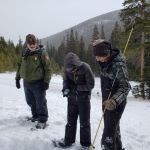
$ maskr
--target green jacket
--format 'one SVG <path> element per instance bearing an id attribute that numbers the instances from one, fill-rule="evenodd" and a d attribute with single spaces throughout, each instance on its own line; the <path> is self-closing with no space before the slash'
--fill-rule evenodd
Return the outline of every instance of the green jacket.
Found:
<path id="1" fill-rule="evenodd" d="M 42 80 L 47 83 L 49 83 L 51 78 L 50 61 L 48 54 L 46 51 L 47 50 L 42 50 L 41 56 L 39 58 L 39 49 L 38 49 L 33 52 L 29 50 L 26 49 L 20 58 L 19 63 L 18 61 L 18 66 L 16 74 L 16 79 L 18 79 L 22 78 L 26 81 L 29 82 L 33 82 L 38 80 Z M 40 60 L 41 57 L 41 62 Z"/>

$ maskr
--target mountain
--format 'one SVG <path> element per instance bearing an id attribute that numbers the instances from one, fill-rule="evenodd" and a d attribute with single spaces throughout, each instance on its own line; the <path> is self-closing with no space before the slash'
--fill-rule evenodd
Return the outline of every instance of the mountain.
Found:
<path id="1" fill-rule="evenodd" d="M 73 31 L 76 32 L 77 30 L 79 37 L 82 35 L 84 39 L 85 43 L 86 48 L 87 47 L 90 41 L 92 34 L 94 26 L 97 25 L 99 32 L 100 33 L 102 25 L 104 26 L 104 30 L 106 39 L 109 40 L 112 30 L 113 29 L 116 22 L 117 20 L 119 24 L 121 23 L 120 20 L 119 14 L 120 10 L 115 10 L 117 11 L 114 11 L 98 16 L 83 22 L 77 25 L 72 27 Z M 67 33 L 70 33 L 71 28 L 70 28 L 58 33 L 45 38 L 41 39 L 41 43 L 44 45 L 48 45 L 47 44 L 55 46 L 57 48 L 61 43 L 63 39 L 67 37 Z"/>

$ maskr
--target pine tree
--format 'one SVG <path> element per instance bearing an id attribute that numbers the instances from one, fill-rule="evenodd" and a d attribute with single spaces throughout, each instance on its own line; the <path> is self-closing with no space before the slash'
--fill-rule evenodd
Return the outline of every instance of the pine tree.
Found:
<path id="1" fill-rule="evenodd" d="M 59 45 L 57 52 L 57 56 L 56 60 L 58 60 L 56 62 L 58 63 L 60 67 L 63 67 L 64 62 L 63 64 L 64 60 L 64 57 L 66 53 L 66 47 L 64 42 L 63 40 L 60 46 Z"/>
<path id="2" fill-rule="evenodd" d="M 78 52 L 79 50 L 79 54 L 78 54 L 80 59 L 83 61 L 87 60 L 86 59 L 85 45 L 83 38 L 83 36 L 80 37 L 79 47 Z"/>
<path id="3" fill-rule="evenodd" d="M 120 36 L 121 32 L 121 28 L 118 23 L 119 22 L 116 22 L 113 30 L 112 31 L 110 39 L 110 41 L 112 45 L 112 47 L 119 47 L 120 38 L 122 38 Z"/>
<path id="4" fill-rule="evenodd" d="M 93 54 L 93 49 L 92 45 L 89 45 L 87 52 L 87 61 L 90 65 L 93 71 L 97 76 L 98 72 L 97 74 L 98 71 L 97 66 L 94 55 Z M 95 25 L 93 29 L 92 37 L 91 42 L 93 42 L 95 40 L 99 39 L 100 37 L 97 26 Z"/>
<path id="5" fill-rule="evenodd" d="M 104 26 L 102 24 L 101 29 L 101 36 L 100 34 L 101 39 L 105 39 L 105 37 Z"/>
<path id="6" fill-rule="evenodd" d="M 17 59 L 16 50 L 13 42 L 10 40 L 7 42 L 5 41 L 4 37 L 0 37 L 0 72 L 8 71 L 12 71 L 16 68 L 17 64 Z"/>
<path id="7" fill-rule="evenodd" d="M 121 17 L 124 23 L 124 28 L 125 26 L 126 31 L 129 31 L 134 23 L 134 30 L 133 35 L 131 41 L 133 44 L 134 42 L 134 50 L 136 51 L 140 51 L 140 57 L 141 55 L 140 62 L 140 73 L 141 91 L 141 95 L 144 99 L 145 98 L 144 89 L 144 65 L 145 47 L 145 36 L 147 29 L 146 25 L 150 24 L 149 13 L 150 2 L 145 0 L 125 0 L 123 4 L 125 8 L 121 11 Z"/>
<path id="8" fill-rule="evenodd" d="M 100 36 L 97 25 L 95 25 L 93 29 L 92 40 L 91 42 L 100 38 Z"/>
<path id="9" fill-rule="evenodd" d="M 23 48 L 23 43 L 20 36 L 19 37 L 18 44 L 16 46 L 16 54 L 20 56 L 21 54 L 21 52 Z"/>
<path id="10" fill-rule="evenodd" d="M 68 42 L 67 45 L 67 51 L 70 52 L 76 53 L 77 49 L 77 47 L 74 34 L 74 30 L 72 29 L 71 29 L 68 41 L 66 42 Z"/>
<path id="11" fill-rule="evenodd" d="M 77 31 L 75 32 L 75 36 L 76 50 L 76 54 L 79 55 L 80 55 L 79 52 L 80 54 L 80 49 L 81 37 L 80 38 Z"/>

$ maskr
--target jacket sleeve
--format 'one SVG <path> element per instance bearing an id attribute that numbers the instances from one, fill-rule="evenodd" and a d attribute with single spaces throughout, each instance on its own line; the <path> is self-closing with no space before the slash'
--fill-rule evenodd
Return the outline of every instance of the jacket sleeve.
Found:
<path id="1" fill-rule="evenodd" d="M 51 78 L 51 74 L 50 61 L 48 54 L 48 53 L 44 50 L 42 54 L 42 58 L 44 71 L 44 82 L 49 83 Z"/>
<path id="2" fill-rule="evenodd" d="M 64 70 L 63 81 L 63 89 L 69 89 L 68 83 L 68 79 L 66 74 Z"/>
<path id="3" fill-rule="evenodd" d="M 124 101 L 125 101 L 129 92 L 131 87 L 129 81 L 128 76 L 127 69 L 125 65 L 124 66 L 122 65 L 118 65 L 120 66 L 116 67 L 115 71 L 116 70 L 117 77 L 116 75 L 116 80 L 118 87 L 117 91 L 113 94 L 111 98 L 115 100 L 118 104 L 120 104 Z"/>
<path id="4" fill-rule="evenodd" d="M 20 69 L 22 61 L 22 57 L 19 57 L 19 59 L 17 65 L 16 78 L 15 76 L 16 81 L 18 79 L 19 81 L 21 77 L 20 76 Z"/>
<path id="5" fill-rule="evenodd" d="M 86 84 L 84 85 L 78 85 L 77 88 L 78 91 L 90 91 L 94 88 L 95 82 L 94 75 L 89 65 L 87 64 L 85 64 L 86 69 L 85 72 L 85 78 Z"/>

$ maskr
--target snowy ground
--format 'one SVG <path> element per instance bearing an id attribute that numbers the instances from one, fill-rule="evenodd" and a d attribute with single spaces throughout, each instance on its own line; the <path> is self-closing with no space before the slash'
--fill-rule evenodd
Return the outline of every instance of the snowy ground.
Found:
<path id="1" fill-rule="evenodd" d="M 51 140 L 55 138 L 58 139 L 62 138 L 64 135 L 64 130 L 66 122 L 66 109 L 67 103 L 66 98 L 63 98 L 61 94 L 62 84 L 62 78 L 59 76 L 53 76 L 51 81 L 50 88 L 47 92 L 47 96 L 49 115 L 49 126 L 45 130 L 33 131 L 29 129 L 36 124 L 26 121 L 25 118 L 26 116 L 30 116 L 30 111 L 25 101 L 23 87 L 19 90 L 15 88 L 15 73 L 6 73 L 4 74 L 0 74 L 0 150 L 57 150 L 57 148 L 54 148 L 51 142 Z M 122 137 L 123 145 L 129 150 L 150 150 L 150 102 L 146 101 L 141 101 L 132 97 L 131 92 L 128 97 L 128 103 L 124 113 L 121 120 L 121 125 Z M 102 114 L 101 109 L 101 99 L 96 92 L 100 92 L 100 83 L 99 79 L 96 79 L 96 85 L 92 93 L 91 106 L 91 117 L 92 137 L 93 140 L 99 120 Z M 101 150 L 100 145 L 100 141 L 103 128 L 103 124 L 102 122 L 95 144 L 95 150 Z M 75 150 L 80 148 L 79 139 L 79 128 L 78 128 L 76 144 L 69 150 Z"/>

